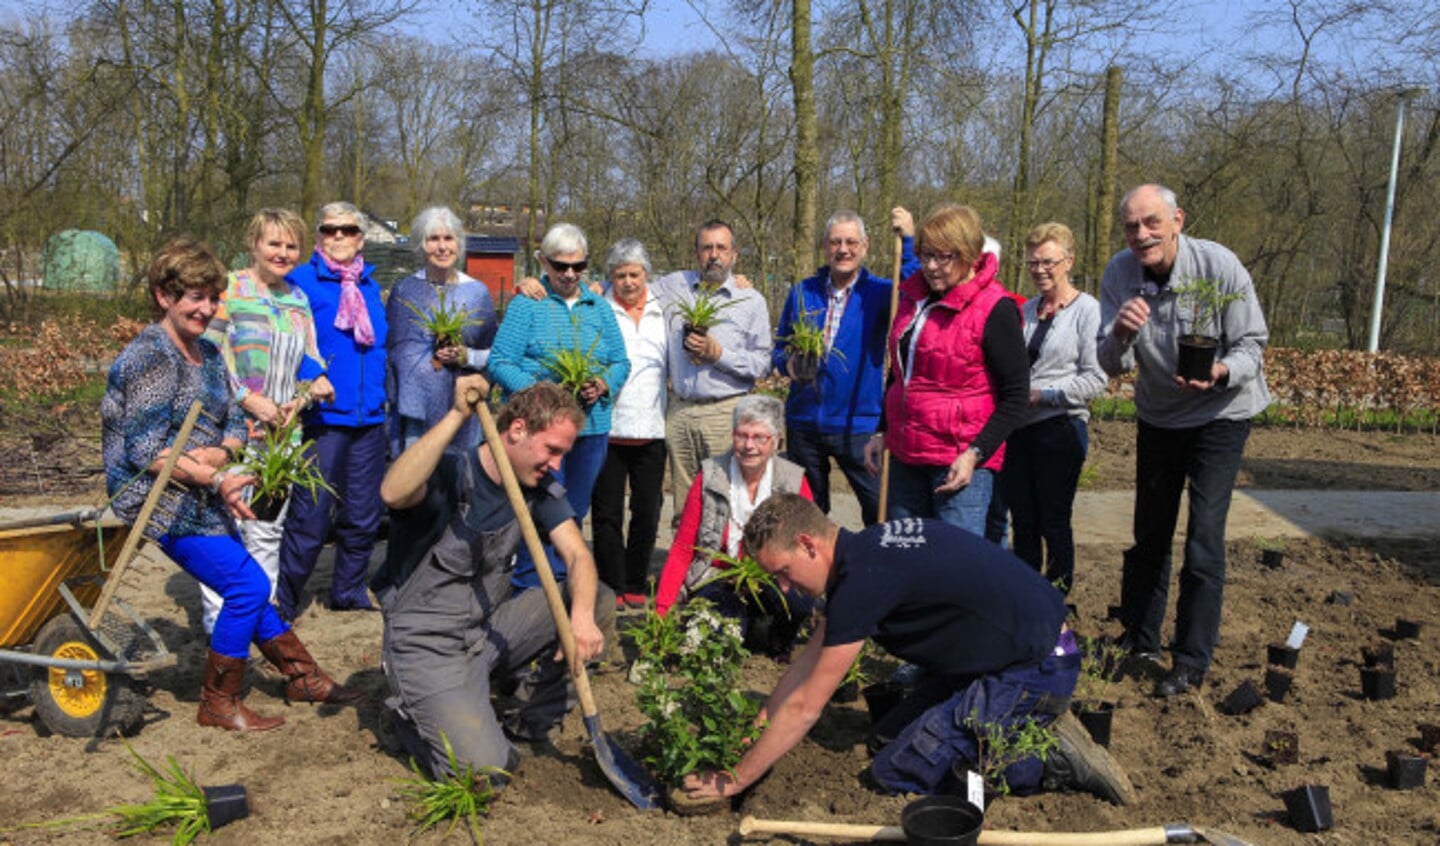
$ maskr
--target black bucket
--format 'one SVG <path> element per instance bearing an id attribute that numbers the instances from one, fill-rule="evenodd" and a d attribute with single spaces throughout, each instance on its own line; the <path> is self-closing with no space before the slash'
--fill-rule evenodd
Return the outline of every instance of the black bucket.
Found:
<path id="1" fill-rule="evenodd" d="M 972 846 L 978 842 L 984 818 L 983 811 L 968 801 L 957 796 L 927 796 L 912 802 L 903 809 L 901 816 L 901 825 L 906 837 L 906 842 L 912 846 Z"/>

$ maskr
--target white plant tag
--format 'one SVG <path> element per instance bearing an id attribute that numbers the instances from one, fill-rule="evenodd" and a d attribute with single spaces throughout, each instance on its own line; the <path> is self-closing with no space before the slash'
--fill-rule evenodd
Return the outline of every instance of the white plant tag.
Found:
<path id="1" fill-rule="evenodd" d="M 973 771 L 967 771 L 967 800 L 983 812 L 985 807 L 984 796 L 984 782 L 981 775 Z"/>
<path id="2" fill-rule="evenodd" d="M 1309 630 L 1308 626 L 1300 621 L 1296 621 L 1286 641 L 1286 645 L 1295 651 L 1300 649 Z"/>

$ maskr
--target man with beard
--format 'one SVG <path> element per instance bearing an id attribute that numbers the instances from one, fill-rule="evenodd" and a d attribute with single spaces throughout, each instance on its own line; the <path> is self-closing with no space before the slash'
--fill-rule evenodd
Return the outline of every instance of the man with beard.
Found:
<path id="1" fill-rule="evenodd" d="M 1122 621 L 1127 629 L 1121 644 L 1134 656 L 1157 653 L 1171 570 L 1171 547 L 1183 489 L 1189 485 L 1189 511 L 1170 672 L 1157 684 L 1155 695 L 1168 698 L 1202 684 L 1218 638 L 1226 570 L 1225 543 L 1226 518 L 1251 419 L 1270 403 L 1261 365 L 1268 332 L 1250 275 L 1232 251 L 1216 243 L 1181 235 L 1185 217 L 1172 190 L 1149 183 L 1132 190 L 1121 203 L 1121 218 L 1128 249 L 1113 256 L 1102 276 L 1098 362 L 1111 377 L 1138 367 L 1135 391 L 1137 417 L 1136 494 L 1133 522 L 1135 544 L 1124 553 L 1121 596 Z M 1210 330 L 1220 338 L 1210 378 L 1198 381 L 1177 377 L 1178 337 L 1195 331 L 1190 299 L 1176 290 L 1199 279 L 1214 282 L 1222 295 L 1240 296 L 1220 309 Z"/>
<path id="2" fill-rule="evenodd" d="M 523 536 L 489 444 L 463 448 L 450 443 L 476 410 L 473 398 L 489 395 L 489 385 L 479 373 L 457 377 L 453 407 L 389 467 L 379 493 L 393 514 L 388 556 L 370 584 L 384 612 L 383 666 L 392 695 L 385 703 L 393 714 L 396 733 L 409 755 L 437 778 L 451 771 L 449 749 L 460 766 L 495 767 L 511 773 L 524 752 L 555 754 L 550 738 L 571 704 L 568 669 L 559 652 L 556 629 L 543 591 L 511 592 L 511 570 Z M 602 629 L 613 624 L 614 594 L 598 583 L 595 565 L 562 490 L 552 478 L 586 418 L 572 393 L 550 382 L 538 382 L 515 393 L 496 418 L 499 437 L 538 530 L 550 540 L 569 573 L 561 588 L 568 603 L 578 662 L 594 659 L 604 648 Z M 491 703 L 491 681 L 514 695 L 515 709 L 499 717 Z"/>
<path id="3" fill-rule="evenodd" d="M 771 370 L 772 337 L 764 296 L 754 289 L 737 287 L 732 271 L 738 254 L 731 226 L 714 218 L 701 226 L 696 237 L 697 271 L 679 271 L 660 278 L 651 287 L 664 310 L 671 341 L 668 348 L 668 364 L 672 393 L 666 415 L 666 438 L 669 446 L 674 514 L 679 515 L 701 461 L 729 449 L 734 404 Z M 717 307 L 716 322 L 703 331 L 688 331 L 682 309 L 694 306 L 698 298 L 707 298 Z"/>

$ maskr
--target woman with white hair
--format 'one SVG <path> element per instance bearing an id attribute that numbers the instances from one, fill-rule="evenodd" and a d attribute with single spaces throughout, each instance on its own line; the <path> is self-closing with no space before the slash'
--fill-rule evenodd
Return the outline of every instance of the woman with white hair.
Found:
<path id="1" fill-rule="evenodd" d="M 728 565 L 711 557 L 710 551 L 719 551 L 737 559 L 743 555 L 741 543 L 745 524 L 755 509 L 773 493 L 794 493 L 814 499 L 801 467 L 775 454 L 783 433 L 784 405 L 779 399 L 764 395 L 749 395 L 738 401 L 733 414 L 732 449 L 703 461 L 689 492 L 656 593 L 656 610 L 663 616 L 676 604 L 699 595 L 715 602 L 726 615 L 739 617 L 747 630 L 755 620 L 769 616 L 772 622 L 768 642 L 759 645 L 770 654 L 787 654 L 801 623 L 807 618 L 813 603 L 793 589 L 785 594 L 783 605 L 774 592 L 766 592 L 758 609 L 747 596 L 737 595 L 725 581 L 716 580 Z"/>
<path id="2" fill-rule="evenodd" d="M 487 365 L 497 326 L 494 304 L 486 285 L 461 271 L 466 237 L 461 219 L 447 207 L 436 206 L 421 211 L 411 224 L 410 239 L 424 259 L 426 267 L 396 283 L 386 304 L 390 329 L 387 391 L 389 398 L 389 454 L 397 457 L 452 408 L 455 376 L 461 367 L 479 371 Z M 457 344 L 437 345 L 437 338 L 423 324 L 441 308 L 442 296 L 445 311 L 469 320 Z M 476 419 L 469 419 L 452 442 L 462 448 L 478 447 L 480 432 Z"/>
<path id="3" fill-rule="evenodd" d="M 492 348 L 489 367 L 494 382 L 507 397 L 538 381 L 563 382 L 562 375 L 557 369 L 557 357 L 585 358 L 592 371 L 590 377 L 572 388 L 588 418 L 556 477 L 563 486 L 577 522 L 582 523 L 589 509 L 593 487 L 605 459 L 615 397 L 630 373 L 630 363 L 617 321 L 609 304 L 583 284 L 588 261 L 588 246 L 584 233 L 574 224 L 560 223 L 547 230 L 537 256 L 544 271 L 542 283 L 548 295 L 538 301 L 519 296 L 509 303 Z M 529 553 L 521 549 L 512 583 L 521 590 L 539 585 Z M 549 558 L 557 579 L 564 579 L 564 567 L 553 553 Z"/>

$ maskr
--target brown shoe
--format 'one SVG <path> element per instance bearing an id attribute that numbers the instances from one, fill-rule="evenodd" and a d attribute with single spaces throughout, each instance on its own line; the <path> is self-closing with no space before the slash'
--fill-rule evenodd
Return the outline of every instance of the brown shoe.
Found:
<path id="1" fill-rule="evenodd" d="M 346 688 L 329 678 L 318 666 L 294 632 L 291 630 L 260 644 L 261 653 L 287 678 L 286 695 L 288 701 L 339 704 L 347 704 L 363 698 L 363 692 Z"/>
<path id="2" fill-rule="evenodd" d="M 284 717 L 264 717 L 251 711 L 242 704 L 240 694 L 247 660 L 243 658 L 231 658 L 211 650 L 208 654 L 203 676 L 201 697 L 197 721 L 201 726 L 211 726 L 233 731 L 264 731 L 280 726 L 285 722 Z"/>

